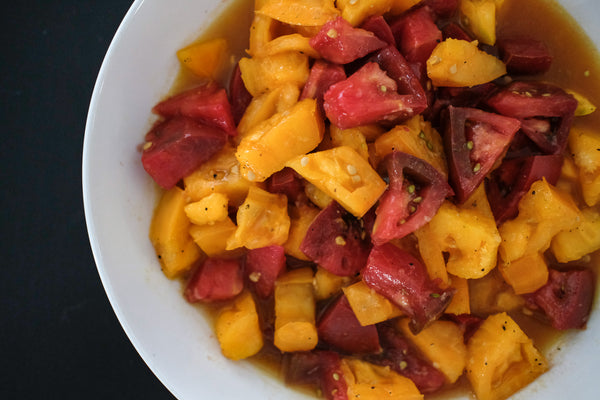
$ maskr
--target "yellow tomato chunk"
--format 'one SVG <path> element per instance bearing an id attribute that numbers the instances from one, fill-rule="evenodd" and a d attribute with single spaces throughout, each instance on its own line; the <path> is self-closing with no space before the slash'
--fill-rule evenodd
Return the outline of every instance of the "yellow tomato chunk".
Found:
<path id="1" fill-rule="evenodd" d="M 260 328 L 258 315 L 253 298 L 249 291 L 243 291 L 232 303 L 227 305 L 222 308 L 216 321 L 215 331 L 222 350 L 223 355 L 232 360 L 238 360 L 250 357 L 258 353 L 263 346 L 263 336 Z"/>
<path id="2" fill-rule="evenodd" d="M 275 284 L 274 300 L 275 304 L 275 321 L 274 344 L 278 349 L 284 352 L 303 351 L 310 351 L 317 345 L 318 337 L 315 321 L 315 300 L 313 292 L 313 273 L 311 268 L 300 268 L 286 273 L 278 278 Z"/>
<path id="3" fill-rule="evenodd" d="M 340 292 L 350 281 L 350 277 L 344 277 L 336 275 L 319 266 L 318 266 L 313 280 L 314 292 L 316 300 L 325 300 Z"/>
<path id="4" fill-rule="evenodd" d="M 404 318 L 398 321 L 398 325 L 403 334 L 418 348 L 446 378 L 448 383 L 452 383 L 456 382 L 463 372 L 466 364 L 467 354 L 467 348 L 464 342 L 463 333 L 460 327 L 451 321 L 443 321 L 439 320 L 435 321 L 416 335 L 412 333 L 409 327 L 409 319 Z"/>
<path id="5" fill-rule="evenodd" d="M 226 251 L 227 241 L 235 232 L 237 227 L 229 217 L 224 220 L 217 222 L 211 225 L 192 225 L 189 230 L 189 232 L 195 242 L 205 254 L 212 257 L 237 254 L 239 252 L 233 251 Z"/>
<path id="6" fill-rule="evenodd" d="M 287 241 L 290 225 L 290 219 L 287 210 L 287 196 L 280 194 L 273 194 L 256 187 L 251 187 L 247 197 L 243 204 L 238 208 L 237 217 L 237 228 L 234 234 L 227 241 L 227 250 L 231 250 L 242 246 L 248 249 L 254 249 L 274 245 L 282 245 Z"/>
<path id="7" fill-rule="evenodd" d="M 506 282 L 512 286 L 516 294 L 532 293 L 544 285 L 545 285 L 548 279 L 548 269 L 545 259 L 541 253 L 533 253 L 508 263 L 503 262 L 499 264 L 499 269 Z"/>
<path id="8" fill-rule="evenodd" d="M 186 204 L 186 197 L 183 191 L 179 187 L 175 187 L 164 193 L 154 213 L 150 226 L 149 237 L 159 259 L 164 274 L 170 279 L 175 278 L 188 270 L 202 255 L 199 248 L 194 242 L 189 234 L 190 222 L 184 211 Z"/>
<path id="9" fill-rule="evenodd" d="M 338 8 L 342 11 L 342 17 L 352 25 L 357 26 L 366 20 L 369 16 L 384 14 L 389 11 L 394 3 L 394 0 L 338 0 L 336 3 Z"/>
<path id="10" fill-rule="evenodd" d="M 574 161 L 579 169 L 579 179 L 584 200 L 588 206 L 594 206 L 600 202 L 600 131 L 592 131 L 580 128 L 576 126 L 571 129 L 569 137 L 569 147 L 574 157 Z"/>
<path id="11" fill-rule="evenodd" d="M 239 61 L 239 65 L 242 79 L 246 88 L 251 95 L 256 97 L 277 87 L 284 84 L 289 83 L 302 87 L 307 80 L 309 75 L 309 71 L 308 56 L 297 51 L 289 51 L 264 57 L 243 58 Z"/>
<path id="12" fill-rule="evenodd" d="M 185 206 L 184 210 L 191 222 L 198 225 L 213 224 L 216 222 L 222 221 L 228 218 L 228 200 L 227 196 L 221 193 L 213 193 L 196 202 L 191 203 Z"/>
<path id="13" fill-rule="evenodd" d="M 347 399 L 375 400 L 390 399 L 397 400 L 422 400 L 423 396 L 411 380 L 393 371 L 388 367 L 378 366 L 362 360 L 347 358 L 341 360 L 341 367 L 343 378 L 347 385 Z"/>
<path id="14" fill-rule="evenodd" d="M 297 156 L 305 154 L 317 147 L 323 136 L 324 128 L 323 121 L 319 114 L 316 101 L 312 99 L 305 99 L 295 104 L 291 109 L 276 114 L 267 120 L 251 129 L 241 141 L 236 152 L 236 156 L 240 164 L 242 174 L 247 180 L 262 182 L 274 173 L 284 168 L 287 161 Z"/>
<path id="15" fill-rule="evenodd" d="M 231 145 L 226 145 L 222 150 L 184 179 L 185 194 L 189 197 L 191 201 L 198 201 L 214 193 L 221 193 L 227 196 L 231 205 L 238 206 L 245 200 L 250 186 L 257 186 L 257 184 L 248 181 L 241 176 L 240 167 L 235 155 L 235 150 Z"/>
<path id="16" fill-rule="evenodd" d="M 309 261 L 310 259 L 300 250 L 300 246 L 307 232 L 310 225 L 319 212 L 319 209 L 315 207 L 307 205 L 302 205 L 296 206 L 292 205 L 289 207 L 290 219 L 290 228 L 288 238 L 284 245 L 285 253 L 301 260 Z"/>
<path id="17" fill-rule="evenodd" d="M 419 242 L 419 250 L 432 279 L 439 278 L 448 283 L 447 272 L 466 279 L 477 279 L 487 274 L 496 266 L 497 258 L 497 251 L 501 240 L 493 217 L 474 209 L 466 207 L 458 207 L 447 201 L 441 206 L 436 214 L 429 223 L 415 233 Z"/>
<path id="18" fill-rule="evenodd" d="M 516 218 L 505 222 L 499 229 L 502 240 L 499 250 L 502 259 L 505 263 L 509 263 L 524 256 L 546 251 L 550 246 L 552 238 L 561 231 L 575 228 L 581 220 L 581 214 L 570 195 L 562 192 L 555 188 L 544 179 L 533 183 L 527 193 L 523 196 L 518 205 L 519 213 Z"/>
<path id="19" fill-rule="evenodd" d="M 277 20 L 291 25 L 312 26 L 320 26 L 333 19 L 339 15 L 339 11 L 334 7 L 334 0 L 265 0 L 256 10 L 257 14 L 265 15 Z"/>
<path id="20" fill-rule="evenodd" d="M 488 317 L 471 337 L 467 345 L 467 376 L 476 395 L 478 400 L 500 400 L 506 398 L 527 385 L 548 369 L 548 365 L 546 359 L 534 346 L 532 342 L 514 321 L 505 313 L 499 313 Z"/>
<path id="21" fill-rule="evenodd" d="M 196 75 L 200 77 L 215 79 L 220 73 L 224 66 L 227 56 L 228 48 L 228 44 L 226 40 L 221 38 L 193 44 L 177 51 L 177 57 L 182 64 Z"/>
<path id="22" fill-rule="evenodd" d="M 339 203 L 348 211 L 357 217 L 361 217 L 371 208 L 386 189 L 386 185 L 383 180 L 364 158 L 351 148 L 346 146 L 342 146 L 331 149 L 296 157 L 290 160 L 287 165 L 295 170 L 303 177 Z"/>
<path id="23" fill-rule="evenodd" d="M 493 0 L 460 0 L 460 6 L 461 18 L 463 22 L 476 38 L 483 43 L 490 45 L 494 45 L 496 41 L 496 2 Z"/>
<path id="24" fill-rule="evenodd" d="M 600 249 L 600 213 L 597 209 L 591 208 L 582 209 L 582 222 L 574 228 L 558 233 L 552 240 L 551 245 L 551 249 L 556 258 L 559 262 L 564 263 L 577 260 Z"/>
<path id="25" fill-rule="evenodd" d="M 362 326 L 372 325 L 402 315 L 402 311 L 398 307 L 393 304 L 386 298 L 380 295 L 366 285 L 362 280 L 358 282 L 343 288 L 344 293 L 357 319 Z"/>
<path id="26" fill-rule="evenodd" d="M 478 49 L 477 42 L 471 42 L 449 38 L 437 45 L 434 49 L 430 57 L 427 61 L 427 74 L 435 86 L 464 87 L 468 87 L 489 82 L 497 78 L 506 74 L 506 67 L 504 63 L 497 58 Z"/>

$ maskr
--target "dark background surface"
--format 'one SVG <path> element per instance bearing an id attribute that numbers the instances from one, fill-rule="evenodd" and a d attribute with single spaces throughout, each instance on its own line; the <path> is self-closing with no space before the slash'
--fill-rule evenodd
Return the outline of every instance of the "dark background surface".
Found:
<path id="1" fill-rule="evenodd" d="M 81 161 L 86 115 L 94 84 L 105 53 L 124 15 L 132 4 L 131 0 L 28 0 L 13 2 L 2 10 L 0 44 L 0 123 L 1 179 L 3 190 L 0 207 L 1 233 L 0 320 L 0 399 L 173 399 L 171 395 L 146 366 L 124 333 L 110 305 L 100 281 L 88 242 L 83 209 L 81 182 Z"/>

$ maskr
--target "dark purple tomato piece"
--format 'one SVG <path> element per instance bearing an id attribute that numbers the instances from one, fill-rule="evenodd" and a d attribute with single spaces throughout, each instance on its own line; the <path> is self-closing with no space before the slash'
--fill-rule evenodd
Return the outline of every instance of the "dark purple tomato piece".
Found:
<path id="1" fill-rule="evenodd" d="M 372 32 L 380 39 L 392 46 L 397 46 L 391 29 L 389 25 L 382 15 L 375 15 L 370 17 L 369 17 L 361 24 L 360 28 L 364 29 L 368 31 Z"/>
<path id="2" fill-rule="evenodd" d="M 380 199 L 376 212 L 376 216 L 372 236 L 373 244 L 382 244 L 393 239 L 399 239 L 413 232 L 428 223 L 435 214 L 447 196 L 452 195 L 452 190 L 438 170 L 423 160 L 406 153 L 395 151 L 385 157 L 379 166 L 386 169 L 389 180 L 389 186 Z"/>
<path id="3" fill-rule="evenodd" d="M 409 10 L 391 23 L 390 27 L 393 33 L 398 48 L 407 61 L 425 64 L 431 53 L 436 46 L 442 39 L 442 33 L 434 22 L 432 16 L 425 7 L 420 7 Z"/>
<path id="4" fill-rule="evenodd" d="M 457 13 L 459 2 L 459 0 L 424 0 L 423 4 L 432 12 L 436 19 L 445 19 L 449 18 L 453 16 Z"/>
<path id="5" fill-rule="evenodd" d="M 141 161 L 145 170 L 154 180 L 160 186 L 165 189 L 169 189 L 176 185 L 181 179 L 188 175 L 218 152 L 226 143 L 227 135 L 223 130 L 216 127 L 203 124 L 189 118 L 178 116 L 158 123 L 146 134 L 146 144 L 142 153 Z"/>
<path id="6" fill-rule="evenodd" d="M 486 185 L 486 189 L 491 208 L 498 225 L 517 216 L 518 212 L 518 204 L 523 195 L 528 191 L 532 183 L 545 177 L 550 184 L 555 185 L 560 175 L 563 161 L 563 155 L 537 155 L 533 156 L 510 159 L 505 159 L 500 166 L 491 173 Z"/>
<path id="7" fill-rule="evenodd" d="M 248 250 L 245 257 L 245 275 L 250 286 L 253 286 L 258 296 L 264 298 L 268 297 L 273 293 L 275 282 L 280 273 L 286 268 L 286 258 L 283 246 L 274 245 L 265 247 Z"/>
<path id="8" fill-rule="evenodd" d="M 309 44 L 326 60 L 338 64 L 346 64 L 356 60 L 387 45 L 384 41 L 380 39 L 372 32 L 359 28 L 355 28 L 347 21 L 341 17 L 337 18 L 326 23 L 315 36 L 311 38 Z"/>
<path id="9" fill-rule="evenodd" d="M 366 266 L 362 272 L 362 279 L 366 285 L 391 301 L 401 309 L 411 320 L 409 326 L 412 332 L 416 334 L 442 314 L 452 299 L 455 289 L 451 288 L 442 289 L 437 282 L 430 279 L 424 265 L 414 256 L 390 243 L 374 246 L 369 255 Z"/>
<path id="10" fill-rule="evenodd" d="M 410 105 L 413 109 L 411 115 L 421 114 L 427 107 L 427 94 L 418 75 L 415 71 L 398 50 L 398 49 L 392 46 L 387 46 L 375 54 L 372 60 L 378 63 L 382 70 L 386 71 L 387 75 L 393 79 L 396 83 L 398 88 L 398 92 L 402 94 L 409 94 L 413 96 L 410 100 Z"/>
<path id="11" fill-rule="evenodd" d="M 462 204 L 479 185 L 490 171 L 496 162 L 503 156 L 515 134 L 520 128 L 519 120 L 488 112 L 483 111 L 479 109 L 448 106 L 445 127 L 444 142 L 449 164 L 449 177 L 456 196 L 457 203 Z"/>
<path id="12" fill-rule="evenodd" d="M 343 373 L 341 369 L 341 359 L 337 352 L 322 350 L 315 350 L 308 352 L 301 352 L 285 353 L 283 360 L 283 369 L 285 380 L 288 384 L 305 385 L 312 385 L 319 388 L 327 400 L 347 400 L 347 389 L 346 382 L 343 378 Z"/>
<path id="13" fill-rule="evenodd" d="M 248 91 L 242 79 L 239 64 L 237 64 L 232 74 L 229 84 L 229 99 L 231 107 L 231 111 L 234 122 L 237 127 L 247 107 L 250 103 L 252 99 L 252 95 Z"/>
<path id="14" fill-rule="evenodd" d="M 188 282 L 184 291 L 184 295 L 188 302 L 192 303 L 201 301 L 204 302 L 210 302 L 231 299 L 241 293 L 244 287 L 241 263 L 239 259 L 229 259 L 207 258 L 194 273 Z"/>
<path id="15" fill-rule="evenodd" d="M 494 95 L 487 100 L 487 104 L 500 114 L 519 119 L 523 121 L 523 132 L 543 151 L 548 154 L 562 154 L 566 147 L 569 132 L 578 103 L 576 99 L 562 89 L 551 84 L 539 82 L 524 82 L 516 81 Z M 547 120 L 544 125 L 542 120 Z"/>
<path id="16" fill-rule="evenodd" d="M 381 122 L 393 123 L 404 120 L 415 114 L 414 99 L 412 95 L 403 95 L 398 93 L 398 87 L 395 81 L 382 70 L 377 63 L 369 62 L 345 80 L 332 85 L 324 96 L 324 110 L 330 121 L 339 128 L 344 129 Z"/>
<path id="17" fill-rule="evenodd" d="M 544 42 L 529 38 L 522 37 L 520 38 L 510 38 L 499 40 L 497 44 L 502 61 L 506 64 L 507 70 L 510 74 L 519 74 L 530 75 L 539 74 L 545 72 L 550 68 L 552 61 L 552 57 Z"/>
<path id="18" fill-rule="evenodd" d="M 463 40 L 471 42 L 473 39 L 461 26 L 453 22 L 446 24 L 442 29 L 442 36 L 444 40 L 450 38 L 459 40 Z"/>
<path id="19" fill-rule="evenodd" d="M 237 135 L 236 125 L 232 113 L 231 106 L 226 91 L 213 81 L 209 83 L 193 88 L 173 96 L 161 102 L 154 106 L 153 112 L 167 118 L 178 116 L 183 116 L 191 118 L 208 125 L 214 126 L 220 128 L 229 134 L 233 136 Z"/>
<path id="20" fill-rule="evenodd" d="M 304 193 L 304 181 L 300 175 L 292 169 L 286 166 L 285 168 L 275 173 L 268 178 L 266 182 L 266 187 L 268 192 L 285 194 L 288 198 L 289 202 L 292 203 L 299 199 Z"/>
<path id="21" fill-rule="evenodd" d="M 381 349 L 377 329 L 374 325 L 362 326 L 356 317 L 345 295 L 341 294 L 338 298 L 328 305 L 321 315 L 317 324 L 319 339 L 338 350 L 350 354 L 367 354 L 378 353 Z"/>
<path id="22" fill-rule="evenodd" d="M 584 329 L 588 320 L 594 298 L 595 282 L 594 273 L 589 269 L 573 269 L 562 271 L 553 269 L 549 269 L 549 278 L 547 284 L 528 297 L 528 300 L 538 308 L 542 310 L 553 327 L 560 330 L 575 329 Z"/>
<path id="23" fill-rule="evenodd" d="M 440 87 L 436 89 L 436 93 L 435 100 L 430 110 L 431 118 L 433 122 L 439 121 L 440 114 L 447 106 L 451 105 L 455 107 L 462 107 L 479 108 L 483 101 L 496 90 L 497 87 L 493 82 L 487 83 L 470 87 Z"/>
<path id="24" fill-rule="evenodd" d="M 427 359 L 423 358 L 417 349 L 399 332 L 387 323 L 378 324 L 378 329 L 380 340 L 383 350 L 381 355 L 369 357 L 368 360 L 378 365 L 387 366 L 394 371 L 412 380 L 422 394 L 427 394 L 434 393 L 443 387 L 446 381 L 444 375 L 437 369 Z"/>
<path id="25" fill-rule="evenodd" d="M 352 276 L 357 274 L 364 266 L 368 257 L 371 246 L 369 237 L 366 233 L 360 220 L 355 217 L 342 208 L 338 203 L 333 202 L 320 212 L 311 224 L 300 246 L 300 250 L 314 262 L 335 275 L 342 276 Z"/>

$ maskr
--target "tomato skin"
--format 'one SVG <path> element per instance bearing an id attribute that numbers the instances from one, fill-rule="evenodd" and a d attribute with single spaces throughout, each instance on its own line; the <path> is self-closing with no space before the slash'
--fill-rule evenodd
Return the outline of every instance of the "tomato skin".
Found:
<path id="1" fill-rule="evenodd" d="M 352 276 L 358 273 L 365 264 L 371 247 L 370 240 L 359 220 L 350 214 L 337 203 L 333 202 L 322 210 L 311 224 L 300 246 L 300 250 L 313 261 L 333 274 L 340 276 Z"/>
<path id="2" fill-rule="evenodd" d="M 381 164 L 386 168 L 390 183 L 387 190 L 382 196 L 376 211 L 376 215 L 372 236 L 373 243 L 377 245 L 382 244 L 393 239 L 399 239 L 413 232 L 429 222 L 447 196 L 452 195 L 452 190 L 439 171 L 423 160 L 406 153 L 395 151 L 386 156 Z"/>
<path id="3" fill-rule="evenodd" d="M 453 22 L 446 24 L 442 29 L 442 34 L 444 40 L 449 38 L 468 41 L 472 41 L 473 39 L 464 29 L 457 24 Z"/>
<path id="4" fill-rule="evenodd" d="M 355 28 L 347 21 L 341 17 L 337 18 L 326 23 L 317 34 L 310 39 L 310 45 L 321 54 L 324 59 L 333 63 L 340 64 L 346 64 L 365 56 L 370 53 L 383 47 L 387 44 L 380 39 L 372 32 L 359 28 Z"/>
<path id="5" fill-rule="evenodd" d="M 321 112 L 323 112 L 323 96 L 330 86 L 346 79 L 346 73 L 344 69 L 341 65 L 331 63 L 320 59 L 315 61 L 310 71 L 309 76 L 300 96 L 300 100 L 307 98 L 311 98 L 316 99 Z"/>
<path id="6" fill-rule="evenodd" d="M 509 38 L 498 41 L 497 45 L 499 49 L 502 60 L 506 64 L 508 73 L 517 74 L 531 75 L 543 73 L 550 68 L 552 61 L 552 57 L 544 42 L 528 38 L 521 37 L 519 38 Z"/>
<path id="7" fill-rule="evenodd" d="M 573 269 L 562 271 L 550 268 L 548 283 L 528 297 L 528 302 L 532 309 L 541 309 L 548 319 L 553 328 L 560 330 L 575 329 L 584 329 L 588 320 L 594 298 L 595 284 L 594 273 L 589 269 Z"/>
<path id="8" fill-rule="evenodd" d="M 490 179 L 486 183 L 486 189 L 491 208 L 496 220 L 497 224 L 516 217 L 518 213 L 518 203 L 523 196 L 529 189 L 532 183 L 545 177 L 550 184 L 555 185 L 560 175 L 563 159 L 562 155 L 534 155 L 536 156 L 523 157 L 506 160 L 490 175 Z"/>
<path id="9" fill-rule="evenodd" d="M 231 108 L 226 91 L 213 81 L 209 81 L 208 83 L 188 90 L 166 99 L 154 106 L 153 112 L 166 118 L 170 118 L 178 116 L 185 116 L 196 120 L 204 124 L 220 128 L 232 136 L 237 135 L 236 127 Z"/>
<path id="10" fill-rule="evenodd" d="M 377 329 L 374 325 L 362 326 L 356 317 L 345 295 L 341 295 L 327 307 L 319 319 L 317 326 L 319 338 L 335 348 L 344 352 L 352 354 L 363 354 L 376 353 L 381 350 Z"/>
<path id="11" fill-rule="evenodd" d="M 290 203 L 294 203 L 304 196 L 304 182 L 300 175 L 291 168 L 285 166 L 285 168 L 275 173 L 268 178 L 266 182 L 266 187 L 268 192 L 285 194 L 289 200 Z"/>
<path id="12" fill-rule="evenodd" d="M 273 292 L 277 277 L 285 270 L 286 264 L 286 258 L 283 246 L 274 245 L 270 246 L 248 250 L 245 257 L 245 275 L 250 286 L 253 286 L 258 296 L 265 298 L 269 297 Z"/>
<path id="13" fill-rule="evenodd" d="M 441 315 L 452 299 L 455 289 L 451 288 L 443 289 L 439 287 L 437 282 L 430 279 L 424 265 L 414 256 L 390 243 L 374 246 L 369 255 L 366 266 L 362 271 L 362 280 L 371 288 L 397 305 L 405 314 L 411 318 L 410 327 L 411 331 L 416 334 Z"/>
<path id="14" fill-rule="evenodd" d="M 211 302 L 231 299 L 241 293 L 244 287 L 241 263 L 239 259 L 230 259 L 208 258 L 198 268 L 187 283 L 184 293 L 184 297 L 191 303 L 200 302 Z"/>
<path id="15" fill-rule="evenodd" d="M 227 134 L 221 129 L 199 123 L 187 117 L 176 117 L 157 123 L 146 135 L 147 144 L 144 149 L 141 158 L 144 169 L 156 182 L 160 186 L 165 189 L 169 189 L 176 185 L 181 179 L 188 175 L 220 150 L 225 145 Z"/>
<path id="16" fill-rule="evenodd" d="M 231 107 L 231 112 L 233 120 L 236 126 L 238 125 L 247 107 L 250 103 L 252 99 L 252 95 L 247 90 L 241 76 L 241 71 L 238 62 L 233 72 L 229 84 L 229 99 Z"/>
<path id="17" fill-rule="evenodd" d="M 445 146 L 448 157 L 450 182 L 455 192 L 457 203 L 462 204 L 479 185 L 490 171 L 498 159 L 503 156 L 514 136 L 520 127 L 520 123 L 517 119 L 507 117 L 473 108 L 457 107 L 449 106 L 444 121 L 446 125 L 444 139 Z"/>

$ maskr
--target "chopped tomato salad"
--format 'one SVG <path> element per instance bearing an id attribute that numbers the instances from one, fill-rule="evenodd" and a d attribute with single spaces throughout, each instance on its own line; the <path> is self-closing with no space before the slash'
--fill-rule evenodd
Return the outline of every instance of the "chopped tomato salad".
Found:
<path id="1" fill-rule="evenodd" d="M 224 355 L 231 359 L 274 359 L 288 384 L 311 386 L 325 399 L 420 399 L 464 382 L 479 400 L 502 400 L 519 391 L 553 366 L 528 330 L 531 323 L 557 331 L 585 329 L 593 304 L 600 237 L 600 132 L 584 122 L 596 107 L 584 94 L 544 78 L 553 65 L 553 49 L 537 38 L 501 35 L 495 28 L 506 2 L 494 0 L 288 0 L 259 0 L 255 4 L 246 55 L 231 54 L 236 63 L 227 67 L 228 38 L 214 39 L 187 46 L 177 53 L 185 70 L 195 76 L 194 84 L 155 105 L 156 122 L 145 136 L 141 160 L 146 171 L 164 191 L 150 226 L 150 237 L 166 277 L 184 282 L 184 299 L 215 309 L 215 334 Z M 231 77 L 226 83 L 217 78 L 225 72 Z"/>

